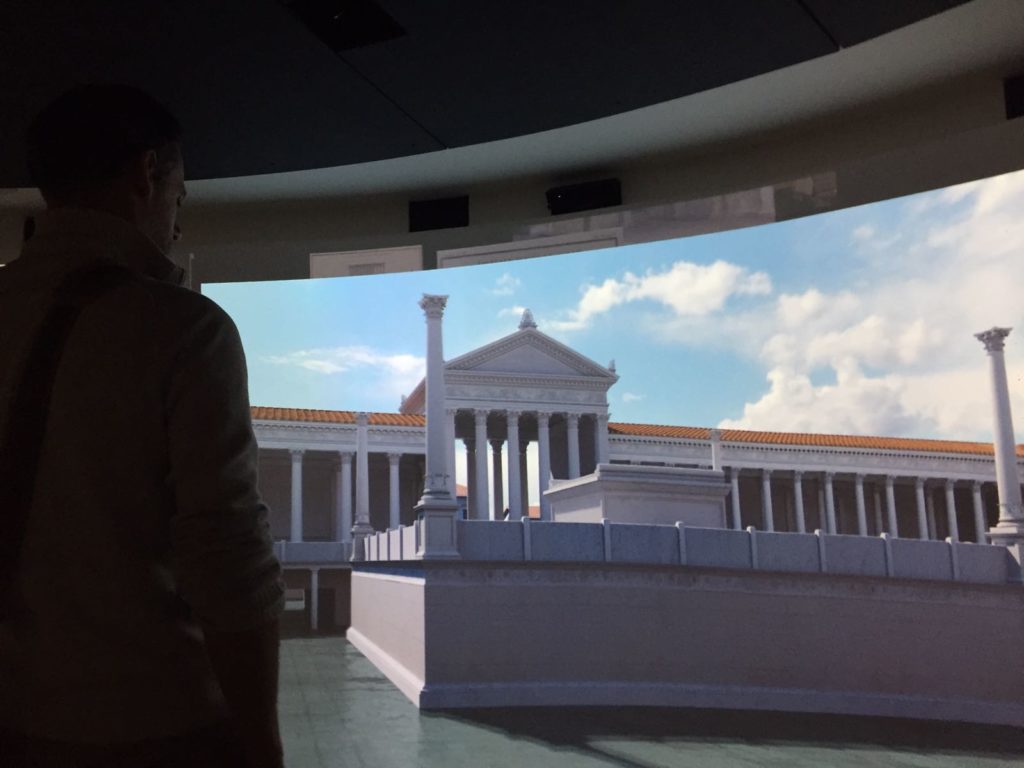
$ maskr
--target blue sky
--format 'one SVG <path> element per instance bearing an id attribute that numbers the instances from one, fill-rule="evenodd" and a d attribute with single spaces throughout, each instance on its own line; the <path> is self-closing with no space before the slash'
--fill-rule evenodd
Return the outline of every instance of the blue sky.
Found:
<path id="1" fill-rule="evenodd" d="M 947 189 L 793 221 L 683 239 L 500 264 L 413 273 L 334 279 L 206 285 L 203 292 L 224 307 L 239 326 L 249 363 L 251 401 L 258 405 L 393 412 L 421 376 L 426 329 L 417 302 L 424 292 L 450 295 L 444 326 L 445 357 L 452 358 L 516 330 L 522 307 L 531 308 L 540 329 L 604 365 L 614 358 L 620 378 L 609 396 L 612 420 L 702 426 L 720 425 L 761 429 L 988 439 L 991 433 L 985 354 L 972 334 L 994 325 L 1018 326 L 1006 345 L 1015 413 L 1024 413 L 1024 300 L 1024 172 Z"/>

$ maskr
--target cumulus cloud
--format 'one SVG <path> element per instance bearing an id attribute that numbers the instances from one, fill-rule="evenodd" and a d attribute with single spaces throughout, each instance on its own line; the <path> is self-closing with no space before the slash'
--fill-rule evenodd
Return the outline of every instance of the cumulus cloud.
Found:
<path id="1" fill-rule="evenodd" d="M 513 295 L 521 285 L 521 280 L 509 273 L 504 273 L 496 280 L 495 287 L 491 289 L 491 293 L 498 295 Z"/>
<path id="2" fill-rule="evenodd" d="M 640 401 L 645 399 L 646 395 L 629 392 L 624 392 L 622 396 L 622 400 L 626 403 L 630 403 Z"/>
<path id="3" fill-rule="evenodd" d="M 425 358 L 407 353 L 387 353 L 365 346 L 340 346 L 295 351 L 280 355 L 261 356 L 261 361 L 275 365 L 295 367 L 326 375 L 334 375 L 357 369 L 376 369 L 388 390 L 403 393 L 409 392 L 425 376 Z"/>
<path id="4" fill-rule="evenodd" d="M 498 318 L 507 317 L 513 317 L 520 318 L 527 308 L 523 306 L 515 305 L 510 307 L 506 307 L 499 310 L 497 314 Z"/>
<path id="5" fill-rule="evenodd" d="M 764 272 L 752 272 L 740 266 L 719 260 L 708 266 L 679 260 L 663 271 L 649 270 L 641 276 L 627 271 L 621 279 L 608 278 L 598 285 L 590 284 L 584 286 L 577 306 L 566 313 L 565 319 L 551 321 L 550 326 L 556 331 L 571 331 L 586 328 L 594 318 L 621 304 L 645 300 L 654 301 L 670 309 L 677 316 L 704 316 L 722 309 L 729 298 L 735 295 L 763 295 L 772 292 L 771 279 Z"/>
<path id="6" fill-rule="evenodd" d="M 926 435 L 983 440 L 991 438 L 991 407 L 985 354 L 972 334 L 995 325 L 1015 326 L 1024 334 L 1024 272 L 1020 268 L 1020 250 L 1024 242 L 1024 173 L 1016 173 L 944 190 L 905 204 L 899 232 L 878 232 L 864 225 L 853 230 L 852 240 L 865 246 L 859 254 L 860 285 L 830 293 L 813 286 L 800 293 L 783 293 L 759 313 L 736 319 L 731 331 L 745 333 L 766 371 L 767 389 L 761 397 L 744 405 L 740 417 L 722 420 L 721 427 L 900 435 Z M 1011 337 L 1006 350 L 1014 412 L 1024 414 L 1024 343 Z"/>

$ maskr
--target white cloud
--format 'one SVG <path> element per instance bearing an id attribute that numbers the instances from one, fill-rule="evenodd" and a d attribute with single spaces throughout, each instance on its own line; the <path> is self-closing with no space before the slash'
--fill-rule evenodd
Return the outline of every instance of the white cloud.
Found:
<path id="1" fill-rule="evenodd" d="M 861 225 L 853 230 L 852 235 L 855 240 L 870 240 L 875 235 L 875 229 L 869 225 Z"/>
<path id="2" fill-rule="evenodd" d="M 730 297 L 736 295 L 768 295 L 772 289 L 770 278 L 764 272 L 751 272 L 740 266 L 719 260 L 707 266 L 681 260 L 661 272 L 651 270 L 640 276 L 627 271 L 621 279 L 609 278 L 599 285 L 585 285 L 582 289 L 582 296 L 576 308 L 567 312 L 567 319 L 550 322 L 553 329 L 563 331 L 579 330 L 588 326 L 593 318 L 627 302 L 650 300 L 661 304 L 680 317 L 698 317 L 720 311 Z"/>
<path id="3" fill-rule="evenodd" d="M 340 346 L 295 351 L 280 355 L 261 356 L 260 361 L 276 365 L 296 367 L 326 375 L 341 374 L 354 369 L 376 369 L 387 391 L 395 393 L 409 393 L 425 374 L 425 358 L 405 353 L 389 354 L 364 346 Z"/>
<path id="4" fill-rule="evenodd" d="M 859 254 L 862 278 L 856 287 L 829 293 L 813 286 L 798 294 L 783 294 L 763 310 L 734 318 L 725 331 L 746 336 L 746 345 L 765 366 L 768 388 L 761 397 L 744 405 L 741 417 L 722 420 L 721 426 L 759 429 L 932 436 L 986 440 L 991 438 L 991 412 L 986 355 L 972 333 L 997 325 L 1016 326 L 1024 336 L 1024 271 L 1020 267 L 1020 250 L 1024 243 L 1024 172 L 947 189 L 907 204 L 897 233 L 854 231 L 854 240 L 871 240 L 869 249 Z M 1010 337 L 1006 350 L 1014 412 L 1024 414 L 1024 339 Z"/>
<path id="5" fill-rule="evenodd" d="M 521 285 L 521 280 L 507 272 L 499 277 L 496 281 L 495 286 L 491 291 L 495 295 L 513 295 Z"/>
<path id="6" fill-rule="evenodd" d="M 624 392 L 622 396 L 623 402 L 628 403 L 637 402 L 645 399 L 646 395 L 642 394 L 638 394 L 630 392 Z"/>
<path id="7" fill-rule="evenodd" d="M 498 318 L 507 317 L 513 317 L 520 318 L 526 309 L 526 307 L 515 305 L 510 307 L 506 307 L 499 310 L 497 314 Z"/>

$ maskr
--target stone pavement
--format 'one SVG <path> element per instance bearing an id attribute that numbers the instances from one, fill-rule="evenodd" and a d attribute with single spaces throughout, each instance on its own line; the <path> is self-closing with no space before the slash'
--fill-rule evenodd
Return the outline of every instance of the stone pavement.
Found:
<path id="1" fill-rule="evenodd" d="M 282 642 L 280 710 L 287 768 L 520 768 L 599 768 L 830 768 L 891 766 L 899 768 L 1020 768 L 1024 763 L 1024 729 L 827 716 L 641 708 L 511 709 L 421 713 L 341 636 L 286 640 Z"/>

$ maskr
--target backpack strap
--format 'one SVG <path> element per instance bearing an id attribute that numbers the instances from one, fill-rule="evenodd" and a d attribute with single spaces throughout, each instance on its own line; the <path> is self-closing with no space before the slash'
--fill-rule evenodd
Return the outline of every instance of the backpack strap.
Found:
<path id="1" fill-rule="evenodd" d="M 39 463 L 46 433 L 54 382 L 66 342 L 83 309 L 112 289 L 135 278 L 133 271 L 108 260 L 92 263 L 67 275 L 56 288 L 54 301 L 33 338 L 20 379 L 12 392 L 4 432 L 0 437 L 0 620 L 6 619 L 14 611 L 13 581 L 19 562 L 33 500 Z"/>

